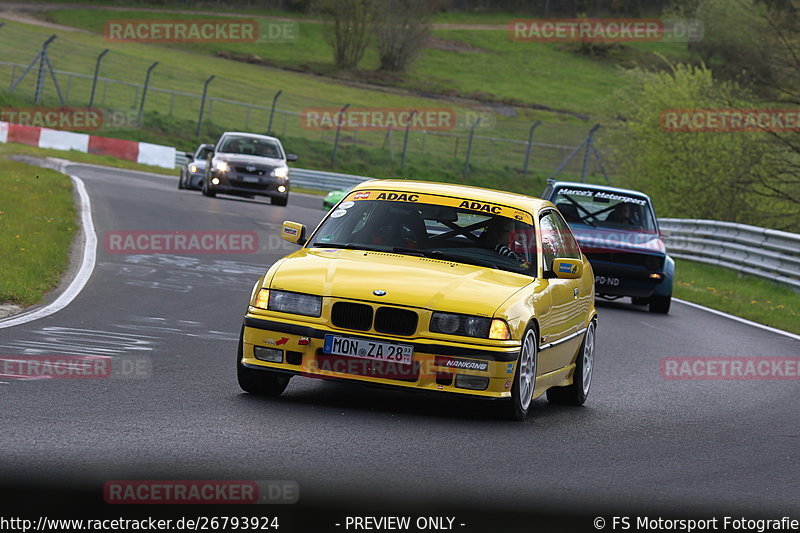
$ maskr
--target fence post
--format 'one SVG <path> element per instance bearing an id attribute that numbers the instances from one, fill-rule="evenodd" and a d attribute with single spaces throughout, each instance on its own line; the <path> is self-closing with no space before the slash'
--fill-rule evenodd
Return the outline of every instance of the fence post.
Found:
<path id="1" fill-rule="evenodd" d="M 48 46 L 58 37 L 54 34 L 47 39 L 43 44 L 40 54 L 40 59 L 35 92 L 35 102 L 40 104 L 41 97 L 43 90 L 44 74 L 44 70 L 46 62 L 46 55 Z"/>
<path id="2" fill-rule="evenodd" d="M 530 157 L 532 146 L 532 142 L 534 134 L 534 130 L 541 124 L 541 121 L 536 121 L 531 127 L 529 131 L 529 135 L 527 144 L 525 157 L 524 161 L 523 178 L 526 178 L 528 173 Z"/>
<path id="3" fill-rule="evenodd" d="M 278 90 L 274 96 L 272 102 L 268 126 L 267 131 L 267 135 L 272 135 L 272 127 L 274 114 L 276 106 L 276 102 L 282 93 L 282 90 Z"/>
<path id="4" fill-rule="evenodd" d="M 111 49 L 104 49 L 98 56 L 96 60 L 96 64 L 94 72 L 90 97 L 88 108 L 92 108 L 93 106 L 95 96 L 96 86 L 98 78 L 100 65 L 102 59 Z"/>
<path id="5" fill-rule="evenodd" d="M 142 96 L 138 114 L 138 124 L 140 128 L 142 125 L 143 111 L 152 70 L 160 63 L 156 61 L 148 68 L 142 93 Z"/>
<path id="6" fill-rule="evenodd" d="M 203 116 L 207 94 L 208 87 L 210 83 L 215 77 L 215 75 L 211 75 L 204 83 L 203 93 L 202 95 L 197 126 L 196 129 L 196 137 L 199 137 L 203 120 Z"/>
<path id="7" fill-rule="evenodd" d="M 417 110 L 412 110 L 412 111 L 406 126 L 404 137 L 403 149 L 401 159 L 401 169 L 405 166 L 407 154 L 408 141 L 409 135 L 410 126 L 413 120 L 414 115 L 416 114 Z"/>
<path id="8" fill-rule="evenodd" d="M 463 177 L 466 178 L 468 174 L 473 142 L 473 140 L 475 129 L 480 121 L 479 117 L 473 124 L 470 129 L 467 151 L 466 155 L 464 168 L 462 174 Z"/>
<path id="9" fill-rule="evenodd" d="M 596 124 L 596 125 L 592 127 L 588 134 L 585 144 L 586 144 L 581 173 L 581 181 L 585 184 L 586 172 L 587 174 L 589 156 L 593 141 L 593 136 L 596 130 L 600 128 L 600 124 Z"/>
<path id="10" fill-rule="evenodd" d="M 350 104 L 348 103 L 340 110 L 339 115 L 339 120 L 337 120 L 337 126 L 332 156 L 331 166 L 335 166 L 338 146 L 339 143 L 341 126 L 343 121 L 345 111 L 349 108 Z"/>

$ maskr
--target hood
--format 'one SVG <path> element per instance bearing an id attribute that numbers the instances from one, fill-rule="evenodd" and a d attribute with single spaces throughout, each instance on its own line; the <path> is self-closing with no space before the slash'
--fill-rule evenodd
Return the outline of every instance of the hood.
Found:
<path id="1" fill-rule="evenodd" d="M 658 233 L 632 231 L 619 229 L 599 228 L 594 228 L 590 226 L 576 226 L 571 229 L 582 250 L 585 254 L 609 251 L 639 253 L 662 255 L 666 254 L 664 242 Z"/>
<path id="2" fill-rule="evenodd" d="M 334 249 L 309 249 L 303 248 L 282 260 L 270 283 L 270 288 L 274 289 L 361 300 L 391 305 L 418 307 L 440 311 L 491 316 L 500 305 L 517 291 L 534 281 L 531 277 L 510 272 L 421 257 L 380 252 Z M 384 297 L 375 296 L 372 292 L 379 289 L 387 292 Z"/>
<path id="3" fill-rule="evenodd" d="M 219 152 L 215 155 L 215 159 L 227 161 L 229 164 L 244 165 L 248 164 L 275 167 L 287 165 L 283 159 L 258 156 L 252 155 Z"/>

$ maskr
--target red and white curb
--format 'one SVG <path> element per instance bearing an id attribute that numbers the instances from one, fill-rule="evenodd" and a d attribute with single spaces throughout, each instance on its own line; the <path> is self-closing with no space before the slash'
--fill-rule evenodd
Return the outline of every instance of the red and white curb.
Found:
<path id="1" fill-rule="evenodd" d="M 12 142 L 42 148 L 48 148 L 67 151 L 71 150 L 99 155 L 106 155 L 138 163 L 172 169 L 175 167 L 175 159 L 176 151 L 174 147 L 98 136 L 44 128 L 36 126 L 28 126 L 5 122 L 0 122 L 0 143 Z"/>

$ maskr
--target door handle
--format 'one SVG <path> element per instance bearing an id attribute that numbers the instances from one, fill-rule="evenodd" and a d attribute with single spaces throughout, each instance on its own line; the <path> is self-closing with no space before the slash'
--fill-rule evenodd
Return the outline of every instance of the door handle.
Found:
<path id="1" fill-rule="evenodd" d="M 574 288 L 574 298 L 576 298 L 577 299 L 579 294 L 579 290 L 578 288 Z"/>

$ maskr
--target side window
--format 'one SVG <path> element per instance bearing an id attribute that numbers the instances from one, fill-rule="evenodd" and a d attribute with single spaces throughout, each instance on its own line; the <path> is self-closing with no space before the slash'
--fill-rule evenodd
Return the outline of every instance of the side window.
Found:
<path id="1" fill-rule="evenodd" d="M 540 228 L 543 259 L 543 268 L 545 272 L 552 271 L 552 262 L 555 257 L 563 257 L 564 244 L 561 238 L 559 227 L 553 212 L 549 211 L 540 217 Z"/>
<path id="2" fill-rule="evenodd" d="M 560 257 L 574 259 L 581 259 L 581 254 L 580 249 L 569 227 L 560 214 L 551 212 L 550 216 L 553 218 L 556 223 L 563 245 L 563 247 L 560 252 Z"/>

